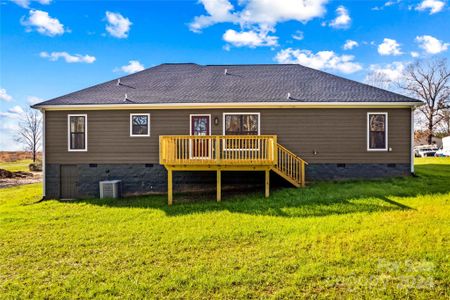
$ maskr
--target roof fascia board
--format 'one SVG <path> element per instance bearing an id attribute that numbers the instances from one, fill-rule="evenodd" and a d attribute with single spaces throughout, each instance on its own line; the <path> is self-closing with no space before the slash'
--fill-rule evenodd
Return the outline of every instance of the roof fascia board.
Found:
<path id="1" fill-rule="evenodd" d="M 423 104 L 416 102 L 333 102 L 313 102 L 303 103 L 281 102 L 275 102 L 271 103 L 265 102 L 250 102 L 248 103 L 182 103 L 160 104 L 104 104 L 82 105 L 36 105 L 32 108 L 43 109 L 48 111 L 57 110 L 118 110 L 141 109 L 153 109 L 157 110 L 174 109 L 207 109 L 230 108 L 282 108 L 286 109 L 293 108 L 398 108 L 415 107 Z"/>

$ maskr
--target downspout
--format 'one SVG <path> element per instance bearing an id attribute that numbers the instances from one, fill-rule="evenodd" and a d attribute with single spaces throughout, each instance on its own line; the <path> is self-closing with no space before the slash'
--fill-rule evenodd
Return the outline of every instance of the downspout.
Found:
<path id="1" fill-rule="evenodd" d="M 411 145 L 410 162 L 410 170 L 412 175 L 415 175 L 414 162 L 414 122 L 414 115 L 415 107 L 411 107 L 411 126 L 410 124 L 411 130 L 411 138 L 410 136 L 411 141 Z"/>
<path id="2" fill-rule="evenodd" d="M 42 172 L 43 176 L 42 181 L 43 179 L 43 184 L 42 186 L 43 190 L 42 194 L 43 194 L 42 200 L 46 200 L 46 154 L 45 156 L 46 145 L 45 140 L 46 142 L 46 119 L 45 110 L 41 109 L 43 126 L 42 129 Z"/>

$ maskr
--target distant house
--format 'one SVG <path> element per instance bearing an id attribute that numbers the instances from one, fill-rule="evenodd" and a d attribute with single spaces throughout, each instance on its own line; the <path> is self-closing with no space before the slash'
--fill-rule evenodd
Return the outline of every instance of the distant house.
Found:
<path id="1" fill-rule="evenodd" d="M 428 140 L 426 136 L 422 136 L 420 137 L 416 137 L 414 141 L 414 145 L 416 146 L 429 145 Z M 441 148 L 442 146 L 442 138 L 436 137 L 432 137 L 432 144 L 438 146 L 436 147 Z"/>
<path id="2" fill-rule="evenodd" d="M 299 188 L 308 180 L 363 178 L 406 175 L 414 171 L 412 161 L 413 109 L 422 102 L 407 97 L 299 65 L 200 65 L 187 64 L 164 64 L 34 105 L 44 113 L 45 127 L 44 157 L 45 165 L 44 193 L 46 198 L 72 198 L 95 197 L 99 195 L 98 181 L 109 179 L 122 180 L 122 191 L 125 195 L 167 191 L 171 204 L 173 180 L 176 186 L 218 184 L 217 199 L 221 199 L 220 188 L 222 174 L 235 182 L 249 182 L 258 176 L 248 176 L 248 171 L 265 174 L 266 197 L 269 195 L 270 171 L 274 172 Z"/>

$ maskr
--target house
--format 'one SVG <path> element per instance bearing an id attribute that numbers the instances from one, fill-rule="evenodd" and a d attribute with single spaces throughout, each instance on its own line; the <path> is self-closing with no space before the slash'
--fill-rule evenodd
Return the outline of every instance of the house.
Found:
<path id="1" fill-rule="evenodd" d="M 421 146 L 428 145 L 428 137 L 426 136 L 420 136 L 416 135 L 414 145 L 417 146 Z M 432 142 L 431 144 L 436 146 L 437 148 L 441 148 L 443 144 L 442 139 L 443 138 L 433 136 L 432 138 Z"/>
<path id="2" fill-rule="evenodd" d="M 247 182 L 261 177 L 249 176 L 247 172 L 262 174 L 266 196 L 269 195 L 270 173 L 280 176 L 299 188 L 308 180 L 369 178 L 407 175 L 414 171 L 413 160 L 413 109 L 422 103 L 414 99 L 299 65 L 202 65 L 186 63 L 182 64 L 163 64 L 34 105 L 44 113 L 44 193 L 46 198 L 68 198 L 99 197 L 98 182 L 107 179 L 122 180 L 122 190 L 125 195 L 168 191 L 169 205 L 172 201 L 172 190 L 178 186 L 217 184 L 217 200 L 221 198 L 220 185 L 225 175 L 236 182 Z"/>

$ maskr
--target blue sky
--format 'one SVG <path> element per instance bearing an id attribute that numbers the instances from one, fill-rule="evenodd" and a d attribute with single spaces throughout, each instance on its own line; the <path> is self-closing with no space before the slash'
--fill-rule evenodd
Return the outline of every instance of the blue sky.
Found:
<path id="1" fill-rule="evenodd" d="M 359 81 L 366 81 L 368 73 L 378 73 L 395 80 L 407 64 L 415 59 L 425 59 L 435 56 L 450 57 L 450 9 L 448 0 L 392 1 L 259 0 L 231 1 L 227 0 L 175 1 L 114 1 L 2 0 L 0 16 L 0 150 L 13 150 L 21 148 L 12 141 L 17 125 L 18 113 L 36 101 L 48 99 L 145 68 L 167 62 L 194 62 L 200 64 L 291 63 L 299 63 Z"/>

